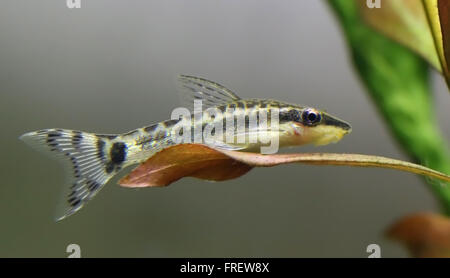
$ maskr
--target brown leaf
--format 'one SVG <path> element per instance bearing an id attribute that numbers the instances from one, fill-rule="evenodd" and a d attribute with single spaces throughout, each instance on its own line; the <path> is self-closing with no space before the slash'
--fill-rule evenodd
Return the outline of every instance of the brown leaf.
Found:
<path id="1" fill-rule="evenodd" d="M 221 181 L 236 178 L 248 172 L 252 167 L 246 164 L 239 162 L 220 152 L 203 145 L 195 144 L 184 144 L 167 148 L 156 154 L 143 163 L 128 175 L 120 180 L 118 184 L 129 187 L 165 186 L 184 177 L 195 177 L 208 180 Z"/>
<path id="2" fill-rule="evenodd" d="M 448 87 L 450 87 L 450 72 L 449 65 L 450 53 L 449 55 L 450 47 L 450 22 L 449 18 L 450 12 L 450 6 L 447 0 L 421 0 L 424 6 L 434 39 L 435 45 L 440 61 L 442 69 L 442 72 L 446 80 Z"/>
<path id="3" fill-rule="evenodd" d="M 406 246 L 414 257 L 450 257 L 450 219 L 444 216 L 431 213 L 419 213 L 402 218 L 390 227 L 387 233 L 389 237 L 398 241 L 406 245 Z"/>
<path id="4" fill-rule="evenodd" d="M 233 179 L 243 175 L 254 167 L 268 167 L 290 163 L 301 163 L 315 165 L 340 165 L 364 167 L 372 167 L 387 168 L 410 172 L 443 180 L 450 181 L 450 176 L 443 174 L 420 165 L 398 160 L 377 156 L 354 154 L 310 153 L 279 154 L 267 155 L 245 152 L 217 150 L 200 144 L 182 144 L 167 148 L 156 154 L 140 165 L 127 176 L 119 181 L 122 186 L 131 187 L 165 186 L 184 177 L 195 177 L 203 179 L 218 181 Z"/>
<path id="5" fill-rule="evenodd" d="M 360 14 L 367 24 L 385 35 L 402 44 L 419 54 L 433 66 L 443 74 L 449 87 L 450 87 L 450 70 L 449 66 L 450 58 L 450 2 L 447 0 L 383 0 L 381 8 L 372 9 L 367 7 L 366 1 L 357 1 Z"/>
<path id="6" fill-rule="evenodd" d="M 450 17 L 450 4 L 448 0 L 442 1 L 444 0 L 439 0 L 438 2 L 439 20 L 441 28 L 442 37 L 443 53 L 443 61 L 442 63 L 445 68 L 446 79 L 448 84 L 450 84 L 450 72 L 449 68 L 450 56 Z"/>
<path id="7" fill-rule="evenodd" d="M 366 23 L 387 36 L 410 48 L 415 51 L 427 60 L 432 65 L 441 72 L 441 65 L 434 41 L 433 34 L 428 21 L 427 16 L 422 0 L 383 0 L 381 8 L 368 8 L 366 1 L 357 1 L 360 13 Z"/>

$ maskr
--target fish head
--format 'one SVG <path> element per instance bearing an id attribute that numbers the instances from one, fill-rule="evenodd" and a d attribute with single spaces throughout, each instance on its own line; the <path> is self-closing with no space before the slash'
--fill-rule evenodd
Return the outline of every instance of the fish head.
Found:
<path id="1" fill-rule="evenodd" d="M 342 139 L 344 135 L 348 134 L 352 131 L 350 124 L 342 120 L 323 111 L 308 107 L 295 107 L 297 108 L 292 108 L 287 111 L 288 124 L 291 129 L 293 137 L 292 140 L 295 145 L 311 144 L 318 145 L 325 145 L 338 142 Z"/>

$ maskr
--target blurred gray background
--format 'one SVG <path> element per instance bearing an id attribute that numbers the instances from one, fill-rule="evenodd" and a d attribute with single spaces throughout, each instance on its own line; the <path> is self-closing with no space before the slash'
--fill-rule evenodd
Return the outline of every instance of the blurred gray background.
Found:
<path id="1" fill-rule="evenodd" d="M 169 118 L 172 109 L 179 106 L 175 80 L 178 74 L 197 75 L 222 83 L 243 97 L 254 98 L 271 98 L 309 105 L 326 110 L 352 123 L 353 132 L 338 144 L 317 148 L 313 147 L 299 148 L 291 151 L 348 152 L 381 155 L 407 159 L 393 140 L 353 71 L 339 27 L 325 2 L 316 0 L 302 1 L 225 0 L 221 1 L 139 1 L 83 0 L 81 9 L 67 9 L 65 1 L 43 0 L 39 1 L 5 0 L 0 7 L 0 93 L 1 149 L 0 215 L 2 222 L 0 236 L 0 257 L 67 257 L 66 246 L 71 243 L 79 244 L 84 257 L 328 257 L 367 257 L 366 246 L 372 243 L 380 244 L 383 257 L 408 256 L 403 247 L 386 239 L 383 234 L 386 228 L 400 217 L 419 211 L 438 211 L 437 204 L 418 176 L 390 170 L 291 165 L 255 170 L 237 180 L 215 183 L 186 178 L 164 188 L 128 189 L 117 185 L 118 177 L 111 181 L 94 200 L 76 214 L 58 223 L 53 218 L 64 176 L 57 163 L 27 146 L 17 139 L 23 133 L 44 128 L 58 127 L 102 133 L 119 133 Z M 437 112 L 448 138 L 450 127 L 444 120 L 450 117 L 450 97 L 441 77 L 433 74 Z"/>

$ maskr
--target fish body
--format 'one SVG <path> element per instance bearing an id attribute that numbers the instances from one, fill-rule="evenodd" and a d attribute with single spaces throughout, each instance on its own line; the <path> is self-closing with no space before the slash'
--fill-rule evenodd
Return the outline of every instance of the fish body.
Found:
<path id="1" fill-rule="evenodd" d="M 76 212 L 87 202 L 94 197 L 107 182 L 125 167 L 143 162 L 162 149 L 178 144 L 189 143 L 199 143 L 222 149 L 241 151 L 256 151 L 264 145 L 276 140 L 279 147 L 297 146 L 310 143 L 321 145 L 339 141 L 343 136 L 352 130 L 349 124 L 322 111 L 307 107 L 274 100 L 256 99 L 242 99 L 222 85 L 201 78 L 189 76 L 179 76 L 180 84 L 189 104 L 194 102 L 194 109 L 184 109 L 182 115 L 171 119 L 133 130 L 123 134 L 96 134 L 65 129 L 46 129 L 24 134 L 19 138 L 34 147 L 51 154 L 65 164 L 69 172 L 69 183 L 65 188 L 65 198 L 62 204 L 62 212 L 58 217 L 58 221 Z M 195 107 L 196 103 L 202 103 L 202 108 Z"/>

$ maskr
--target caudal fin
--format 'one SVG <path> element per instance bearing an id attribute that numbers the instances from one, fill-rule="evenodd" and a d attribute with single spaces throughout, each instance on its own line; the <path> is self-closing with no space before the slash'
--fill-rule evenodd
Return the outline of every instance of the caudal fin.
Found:
<path id="1" fill-rule="evenodd" d="M 56 158 L 66 166 L 68 180 L 64 186 L 64 199 L 57 220 L 60 220 L 74 213 L 83 207 L 88 201 L 94 197 L 107 182 L 111 178 L 120 170 L 126 157 L 126 144 L 122 142 L 118 142 L 116 135 L 99 135 L 78 131 L 59 129 L 47 129 L 38 131 L 26 133 L 19 138 L 36 149 L 43 151 Z"/>

